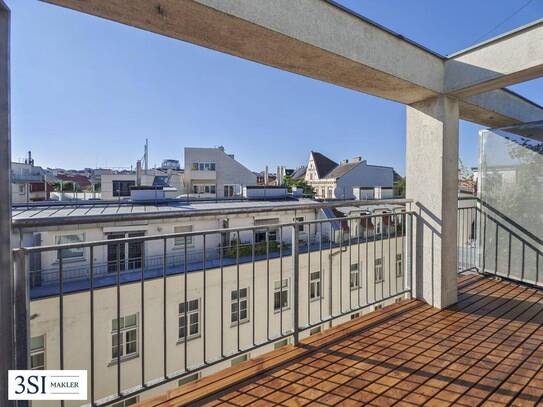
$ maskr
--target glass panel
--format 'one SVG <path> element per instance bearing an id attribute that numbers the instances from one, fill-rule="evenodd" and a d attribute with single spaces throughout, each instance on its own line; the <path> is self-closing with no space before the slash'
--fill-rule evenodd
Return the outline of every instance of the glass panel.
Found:
<path id="1" fill-rule="evenodd" d="M 31 350 L 42 349 L 45 347 L 45 339 L 44 335 L 39 335 L 41 336 L 32 337 L 31 340 Z"/>

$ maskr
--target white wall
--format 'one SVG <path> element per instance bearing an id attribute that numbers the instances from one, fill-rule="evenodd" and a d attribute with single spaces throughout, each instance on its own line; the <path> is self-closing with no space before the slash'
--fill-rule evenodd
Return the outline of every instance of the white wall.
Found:
<path id="1" fill-rule="evenodd" d="M 252 185 L 256 185 L 256 175 L 240 163 L 218 148 L 185 148 L 184 157 L 185 175 L 184 180 L 186 189 L 192 193 L 192 186 L 195 184 L 214 184 L 216 187 L 216 195 L 219 199 L 224 197 L 224 185 L 238 185 L 243 186 Z M 192 171 L 192 163 L 215 163 L 216 171 Z"/>
<path id="2" fill-rule="evenodd" d="M 354 199 L 353 187 L 374 187 L 378 186 L 385 187 L 393 187 L 393 170 L 391 167 L 387 167 L 368 165 L 364 161 L 337 180 L 337 184 L 335 192 L 336 198 Z"/>

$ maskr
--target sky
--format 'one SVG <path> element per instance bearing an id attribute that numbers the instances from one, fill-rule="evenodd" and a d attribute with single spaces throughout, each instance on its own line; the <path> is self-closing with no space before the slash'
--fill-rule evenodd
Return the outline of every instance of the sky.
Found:
<path id="1" fill-rule="evenodd" d="M 131 167 L 142 156 L 145 139 L 149 139 L 151 165 L 159 165 L 164 158 L 183 159 L 183 148 L 223 146 L 250 169 L 260 171 L 267 165 L 273 168 L 280 164 L 293 168 L 306 163 L 311 150 L 320 152 L 337 161 L 360 155 L 372 164 L 393 166 L 402 175 L 405 170 L 405 109 L 403 105 L 293 74 L 193 45 L 33 0 L 5 0 L 12 11 L 12 158 L 19 162 L 30 149 L 38 166 L 70 168 L 99 167 Z M 543 17 L 543 0 L 340 0 L 341 4 L 437 52 L 446 55 Z M 478 159 L 478 125 L 460 121 L 460 157 L 466 166 L 476 166 Z M 511 87 L 515 91 L 543 105 L 543 78 Z"/>

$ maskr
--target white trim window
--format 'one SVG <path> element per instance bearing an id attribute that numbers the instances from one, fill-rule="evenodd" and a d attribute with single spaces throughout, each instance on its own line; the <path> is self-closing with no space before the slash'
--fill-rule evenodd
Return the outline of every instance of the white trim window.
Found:
<path id="1" fill-rule="evenodd" d="M 322 294 L 322 290 L 321 271 L 310 272 L 310 300 L 313 300 L 320 299 Z"/>
<path id="2" fill-rule="evenodd" d="M 375 261 L 375 281 L 376 283 L 380 283 L 384 281 L 384 279 L 383 258 L 382 257 L 380 258 L 376 258 Z"/>
<path id="3" fill-rule="evenodd" d="M 231 367 L 235 366 L 250 359 L 250 354 L 248 353 L 241 355 L 232 359 L 231 360 Z"/>
<path id="4" fill-rule="evenodd" d="M 30 350 L 31 368 L 33 370 L 42 370 L 46 369 L 45 352 L 45 335 L 40 335 L 31 338 Z"/>
<path id="5" fill-rule="evenodd" d="M 185 240 L 186 242 L 187 247 L 188 246 L 192 245 L 193 241 L 193 236 L 189 236 L 185 237 L 178 237 L 174 238 L 174 246 L 179 247 L 184 247 L 185 245 Z M 192 225 L 187 225 L 183 226 L 174 226 L 174 233 L 189 233 L 193 231 Z"/>
<path id="6" fill-rule="evenodd" d="M 274 305 L 274 312 L 278 312 L 282 309 L 287 309 L 289 306 L 289 279 L 284 279 L 281 281 L 274 281 L 274 291 L 273 295 Z"/>
<path id="7" fill-rule="evenodd" d="M 238 292 L 238 290 L 231 290 L 231 325 L 237 325 L 239 318 L 239 323 L 243 323 L 249 321 L 249 288 L 240 288 Z M 239 292 L 239 311 L 238 308 L 238 294 Z"/>
<path id="8" fill-rule="evenodd" d="M 241 194 L 241 185 L 239 184 L 227 184 L 223 185 L 224 197 L 229 197 L 240 196 Z"/>
<path id="9" fill-rule="evenodd" d="M 304 222 L 304 217 L 295 217 L 294 220 L 296 222 Z M 299 224 L 298 227 L 298 231 L 300 232 L 304 232 L 304 224 Z"/>
<path id="10" fill-rule="evenodd" d="M 55 236 L 55 245 L 74 243 L 80 243 L 85 241 L 85 234 L 79 234 L 59 235 Z M 83 258 L 84 254 L 84 248 L 74 248 L 72 249 L 65 249 L 57 251 L 57 261 L 61 255 L 63 260 L 70 259 L 78 259 Z"/>
<path id="11" fill-rule="evenodd" d="M 403 275 L 403 263 L 402 254 L 400 253 L 401 254 L 396 254 L 396 277 L 402 277 Z"/>
<path id="12" fill-rule="evenodd" d="M 212 162 L 194 162 L 196 163 L 192 163 L 191 170 L 194 171 L 215 171 L 216 169 L 216 164 Z"/>
<path id="13" fill-rule="evenodd" d="M 214 184 L 194 184 L 193 187 L 193 193 L 196 194 L 215 194 L 216 192 L 216 185 Z"/>
<path id="14" fill-rule="evenodd" d="M 359 270 L 358 263 L 352 263 L 350 269 L 350 278 L 349 283 L 351 291 L 352 290 L 358 289 L 360 286 L 360 275 Z"/>
<path id="15" fill-rule="evenodd" d="M 200 301 L 201 300 L 197 299 L 187 301 L 187 313 L 186 311 L 188 333 L 187 336 L 187 340 L 189 340 L 198 337 L 200 334 Z M 178 307 L 178 341 L 185 341 L 185 302 L 181 302 Z"/>
<path id="16" fill-rule="evenodd" d="M 114 362 L 118 357 L 125 358 L 136 355 L 138 351 L 138 314 L 133 314 L 119 318 L 119 320 L 115 319 L 112 320 L 112 358 Z"/>
<path id="17" fill-rule="evenodd" d="M 130 398 L 129 398 L 113 404 L 112 403 L 111 407 L 127 407 L 135 404 L 139 402 L 139 396 L 135 396 Z"/>
<path id="18" fill-rule="evenodd" d="M 183 378 L 178 380 L 178 386 L 181 386 L 188 383 L 193 382 L 200 379 L 201 377 L 201 372 L 196 372 L 196 373 L 186 376 Z"/>

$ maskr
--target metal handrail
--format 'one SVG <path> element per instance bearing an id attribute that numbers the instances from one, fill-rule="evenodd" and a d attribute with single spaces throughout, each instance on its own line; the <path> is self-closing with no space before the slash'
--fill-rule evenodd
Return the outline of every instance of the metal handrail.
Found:
<path id="1" fill-rule="evenodd" d="M 19 368 L 28 368 L 29 313 L 27 257 L 32 253 L 59 252 L 66 249 L 85 248 L 90 249 L 90 263 L 84 266 L 89 273 L 88 287 L 83 289 L 89 292 L 91 333 L 90 348 L 91 405 L 103 405 L 113 403 L 214 365 L 235 356 L 284 338 L 292 338 L 297 344 L 301 334 L 314 327 L 328 323 L 381 302 L 411 294 L 413 218 L 416 212 L 402 210 L 307 221 L 157 235 L 35 247 L 27 247 L 13 250 L 19 302 L 16 306 L 17 358 Z M 116 270 L 109 274 L 116 280 L 107 286 L 114 288 L 110 293 L 117 298 L 116 319 L 120 318 L 121 285 L 128 283 L 141 287 L 140 308 L 141 328 L 137 325 L 141 336 L 141 384 L 129 390 L 122 389 L 120 356 L 117 352 L 117 392 L 107 399 L 96 399 L 95 384 L 96 367 L 94 360 L 94 292 L 101 287 L 94 279 L 100 277 L 99 264 L 94 262 L 95 248 L 101 246 L 118 246 L 129 243 L 142 243 L 150 241 L 162 241 L 162 255 L 150 257 L 141 256 L 141 269 L 131 271 L 142 277 L 135 280 L 122 280 L 120 251 L 117 250 Z M 187 321 L 188 287 L 190 276 L 184 269 L 181 290 L 184 303 L 184 338 L 181 343 L 184 356 L 182 369 L 173 373 L 168 372 L 166 333 L 167 323 L 163 323 L 164 375 L 150 382 L 146 380 L 145 370 L 146 332 L 144 324 L 147 318 L 145 305 L 146 271 L 150 267 L 160 272 L 152 277 L 163 280 L 163 318 L 166 318 L 167 279 L 174 275 L 167 272 L 167 241 L 173 239 L 186 239 L 177 255 L 187 265 L 190 249 L 186 246 L 189 237 L 201 237 L 203 246 L 200 272 L 203 280 L 199 311 L 203 317 L 200 334 L 203 342 L 203 353 L 198 365 L 189 365 L 187 357 L 188 329 Z M 240 327 L 241 309 L 239 296 L 241 265 L 244 260 L 252 262 L 252 283 L 247 282 L 251 272 L 245 267 L 243 284 L 252 287 L 252 337 L 248 346 L 241 346 Z M 210 340 L 206 318 L 207 296 L 217 294 L 220 289 L 220 354 L 212 359 L 206 349 L 206 341 Z M 58 304 L 60 340 L 60 368 L 65 368 L 64 353 L 66 344 L 64 320 L 64 297 L 70 293 L 65 275 L 67 262 L 59 255 L 58 262 Z M 301 258 L 303 254 L 311 266 L 311 255 L 315 262 L 320 262 L 319 300 L 320 312 L 311 317 L 310 268 L 303 272 L 308 284 L 307 288 L 301 284 Z M 228 329 L 223 319 L 229 314 L 223 307 L 225 286 L 223 275 L 227 266 L 237 290 L 237 321 Z M 270 235 L 266 232 L 265 255 L 256 255 L 255 248 L 263 244 L 255 242 L 255 230 L 276 231 L 281 243 L 285 241 L 285 230 L 290 232 L 290 249 L 281 244 L 276 250 L 271 247 Z M 273 291 L 270 285 L 271 272 L 270 261 L 275 259 L 273 280 L 279 277 L 279 308 L 275 311 L 271 310 L 270 296 Z M 376 269 L 368 267 L 370 247 L 374 258 L 383 258 L 382 273 L 390 286 L 384 291 L 384 282 L 376 280 Z M 357 258 L 357 285 L 358 299 L 354 299 L 351 282 L 352 268 L 343 269 L 342 258 L 348 255 L 349 265 L 352 259 Z M 229 233 L 237 239 L 229 245 L 209 247 L 206 237 Z M 266 282 L 267 301 L 255 306 L 256 284 L 261 287 Z M 293 284 L 288 286 L 288 308 L 283 308 L 283 279 L 287 276 Z M 255 334 L 256 319 L 268 326 L 264 339 L 257 338 Z M 216 277 L 220 275 L 220 284 L 207 286 L 205 278 L 212 267 Z M 380 234 L 370 227 L 374 218 L 390 219 L 382 224 Z M 208 265 L 205 253 L 210 250 L 219 252 L 214 265 Z M 280 319 L 279 329 L 270 330 L 270 320 L 275 312 Z M 227 333 L 237 340 L 232 351 L 224 346 Z M 252 240 L 249 245 L 241 242 L 240 233 L 252 231 Z M 329 276 L 325 276 L 323 256 L 330 253 Z M 361 265 L 361 243 L 366 246 L 365 272 Z M 397 254 L 402 253 L 401 266 L 405 273 L 397 274 Z M 251 247 L 251 256 L 240 256 L 240 248 Z M 226 261 L 224 249 L 235 251 L 235 257 Z M 300 242 L 300 230 L 302 226 L 307 230 L 306 241 Z M 323 312 L 323 296 L 328 296 L 329 312 Z M 345 284 L 349 301 L 344 304 L 342 288 Z M 386 271 L 384 245 L 388 240 L 388 257 Z M 361 299 L 362 281 L 364 281 L 366 293 L 365 299 Z M 290 315 L 290 322 L 284 327 L 284 315 Z M 262 272 L 255 278 L 256 263 Z M 323 292 L 326 280 L 329 285 L 328 293 Z M 332 241 L 325 245 L 327 231 Z M 335 297 L 339 288 L 339 309 Z M 288 260 L 292 265 L 283 273 Z M 201 284 L 199 277 L 190 284 Z M 373 295 L 368 291 L 373 280 Z M 305 309 L 308 318 L 302 316 Z M 305 290 L 307 299 L 302 300 Z M 161 347 L 155 342 L 154 349 Z M 268 310 L 262 312 L 262 305 Z M 339 260 L 339 273 L 336 267 Z"/>

